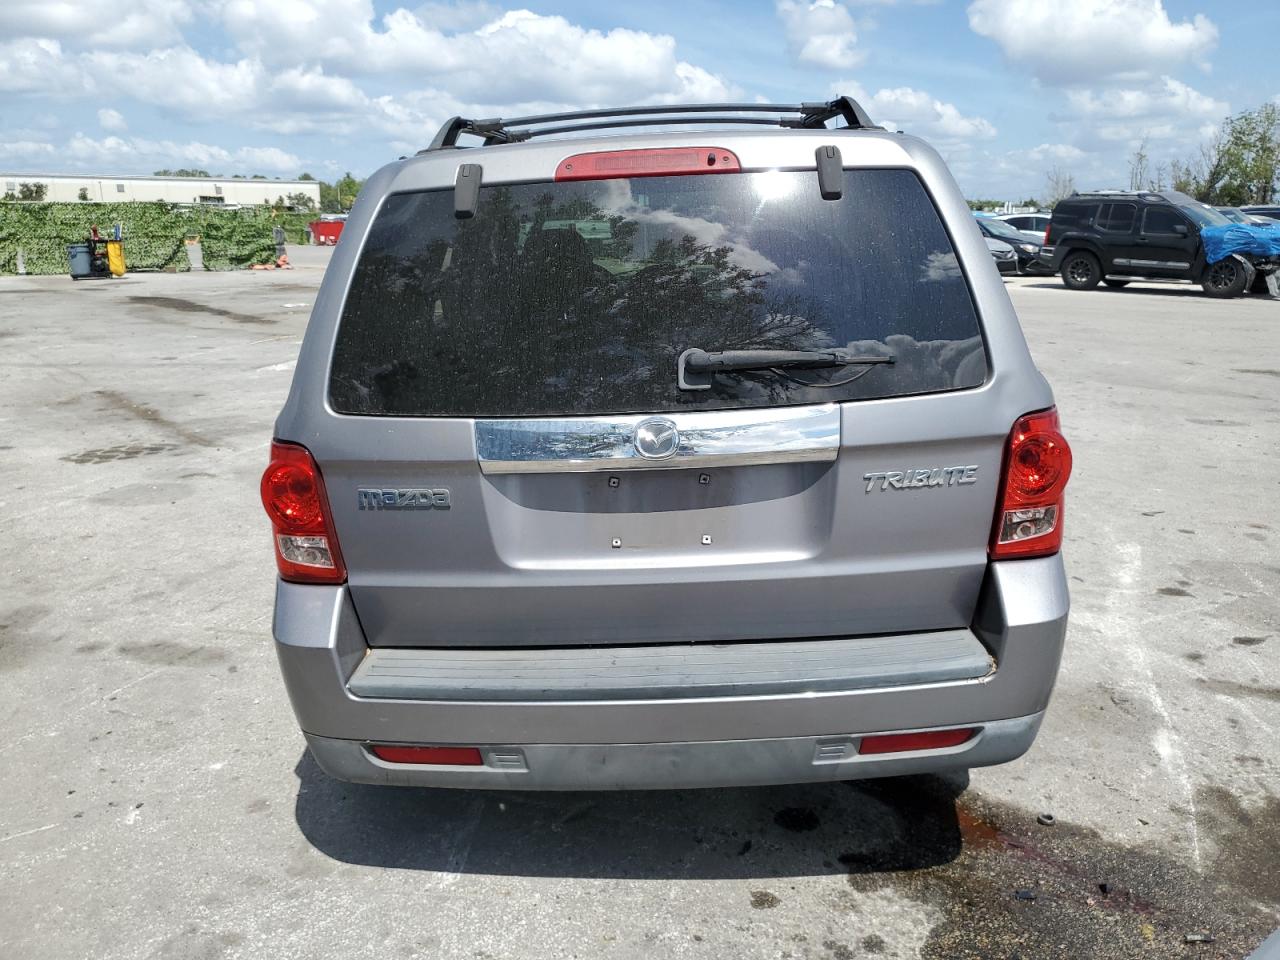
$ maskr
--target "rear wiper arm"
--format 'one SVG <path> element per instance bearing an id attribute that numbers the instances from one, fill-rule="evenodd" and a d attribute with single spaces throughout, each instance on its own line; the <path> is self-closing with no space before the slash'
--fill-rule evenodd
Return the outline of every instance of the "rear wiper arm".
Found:
<path id="1" fill-rule="evenodd" d="M 718 373 L 760 370 L 817 369 L 885 364 L 894 364 L 894 355 L 863 355 L 841 348 L 806 351 L 755 349 L 709 352 L 694 347 L 683 352 L 678 359 L 678 386 L 684 390 L 710 390 L 712 377 Z M 813 386 L 824 386 L 828 384 L 814 382 Z"/>

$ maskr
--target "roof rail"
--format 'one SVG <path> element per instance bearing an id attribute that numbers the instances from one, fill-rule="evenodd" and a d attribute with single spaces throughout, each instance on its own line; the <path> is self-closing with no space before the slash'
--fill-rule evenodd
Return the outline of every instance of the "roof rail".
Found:
<path id="1" fill-rule="evenodd" d="M 861 105 L 851 97 L 843 96 L 830 101 L 793 104 L 725 103 L 650 106 L 598 109 L 504 119 L 473 120 L 455 116 L 445 122 L 423 153 L 457 147 L 459 136 L 466 134 L 482 138 L 484 145 L 521 142 L 537 136 L 625 127 L 707 123 L 722 124 L 760 124 L 789 128 L 822 129 L 830 119 L 843 118 L 846 129 L 883 129 L 873 123 Z M 771 114 L 779 116 L 727 116 L 717 111 L 740 114 Z"/>

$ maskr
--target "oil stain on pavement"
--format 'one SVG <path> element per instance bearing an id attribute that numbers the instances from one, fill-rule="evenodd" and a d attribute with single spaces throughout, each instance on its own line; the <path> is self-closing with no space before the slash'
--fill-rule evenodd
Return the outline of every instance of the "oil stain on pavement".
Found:
<path id="1" fill-rule="evenodd" d="M 935 905 L 943 914 L 921 953 L 922 958 L 1010 960 L 1014 958 L 1185 957 L 1192 948 L 1196 957 L 1238 960 L 1255 948 L 1280 922 L 1280 876 L 1274 869 L 1274 852 L 1280 848 L 1280 802 L 1272 797 L 1252 812 L 1226 791 L 1203 791 L 1196 800 L 1206 814 L 1201 828 L 1214 839 L 1218 854 L 1204 874 L 1164 854 L 1107 840 L 1094 831 L 1058 821 L 1042 827 L 1026 812 L 968 794 L 954 808 L 958 838 L 938 811 L 950 801 L 921 777 L 919 791 L 905 791 L 892 783 L 855 785 L 855 791 L 881 796 L 897 813 L 901 830 L 890 842 L 850 849 L 838 858 L 849 869 L 848 882 L 857 891 L 874 891 L 889 885 L 904 896 Z M 912 870 L 913 861 L 937 864 Z"/>

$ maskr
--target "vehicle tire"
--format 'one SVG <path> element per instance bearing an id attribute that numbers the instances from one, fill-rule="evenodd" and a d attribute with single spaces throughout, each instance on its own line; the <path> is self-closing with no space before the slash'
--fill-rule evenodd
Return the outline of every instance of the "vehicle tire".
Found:
<path id="1" fill-rule="evenodd" d="M 1206 295 L 1216 298 L 1231 298 L 1240 296 L 1249 282 L 1249 278 L 1243 265 L 1233 257 L 1229 257 L 1207 267 L 1202 286 Z"/>
<path id="2" fill-rule="evenodd" d="M 1102 279 L 1102 271 L 1098 259 L 1091 253 L 1084 251 L 1079 251 L 1068 254 L 1061 267 L 1061 275 L 1064 283 L 1068 288 L 1078 290 L 1094 289 Z"/>
<path id="3" fill-rule="evenodd" d="M 1125 287 L 1131 282 L 1127 280 L 1120 280 L 1104 278 L 1103 283 L 1108 287 L 1116 289 L 1120 289 Z"/>

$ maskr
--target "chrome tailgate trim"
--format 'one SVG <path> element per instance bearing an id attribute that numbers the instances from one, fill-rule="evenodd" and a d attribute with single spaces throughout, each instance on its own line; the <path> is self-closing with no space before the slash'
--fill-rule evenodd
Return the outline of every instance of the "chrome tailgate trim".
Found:
<path id="1" fill-rule="evenodd" d="M 841 439 L 839 406 L 831 404 L 663 414 L 573 418 L 476 420 L 474 428 L 476 451 L 483 474 L 588 472 L 633 469 L 668 469 L 734 466 L 796 462 L 831 462 L 837 458 Z"/>

